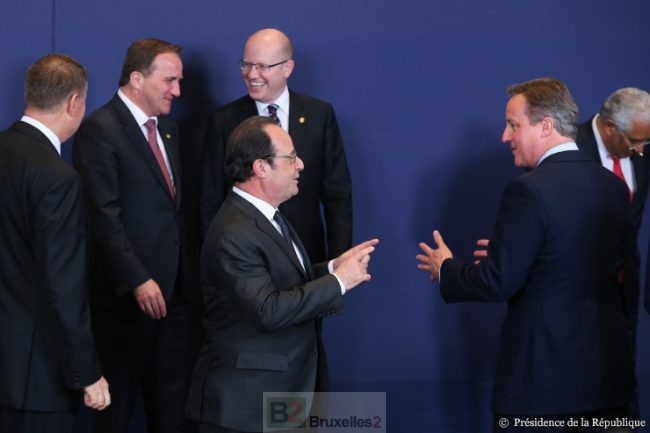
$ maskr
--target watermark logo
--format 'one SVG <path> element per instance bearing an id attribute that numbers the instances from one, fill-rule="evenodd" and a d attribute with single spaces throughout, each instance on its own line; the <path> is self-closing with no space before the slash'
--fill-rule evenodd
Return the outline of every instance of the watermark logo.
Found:
<path id="1" fill-rule="evenodd" d="M 287 396 L 285 397 L 270 397 L 265 400 L 265 409 L 266 413 L 265 420 L 265 424 L 268 428 L 275 429 L 298 428 L 304 426 L 306 420 L 308 416 L 308 410 L 307 399 L 302 397 Z"/>
<path id="2" fill-rule="evenodd" d="M 263 432 L 277 432 L 288 429 L 301 433 L 316 431 L 320 433 L 344 433 L 365 432 L 382 433 L 386 432 L 386 392 L 337 392 L 335 393 L 263 393 Z"/>

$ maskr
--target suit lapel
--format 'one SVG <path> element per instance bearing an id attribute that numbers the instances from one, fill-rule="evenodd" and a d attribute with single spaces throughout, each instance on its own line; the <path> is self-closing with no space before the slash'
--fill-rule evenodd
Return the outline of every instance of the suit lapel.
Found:
<path id="1" fill-rule="evenodd" d="M 301 145 L 304 141 L 304 137 L 306 129 L 312 119 L 309 118 L 309 113 L 306 112 L 304 101 L 299 95 L 292 91 L 289 91 L 290 97 L 289 128 L 289 132 L 297 152 L 300 156 L 301 150 L 302 152 Z"/>
<path id="2" fill-rule="evenodd" d="M 119 121 L 123 124 L 124 131 L 134 147 L 144 160 L 151 171 L 158 181 L 160 185 L 164 189 L 171 200 L 173 200 L 166 182 L 156 159 L 140 127 L 131 113 L 119 97 L 116 94 L 111 101 L 111 103 L 115 110 Z"/>
<path id="3" fill-rule="evenodd" d="M 260 115 L 257 110 L 257 107 L 254 100 L 250 96 L 246 96 L 241 99 L 240 111 L 241 115 L 241 121 L 245 120 L 251 117 Z M 234 125 L 233 129 L 237 126 L 239 125 Z"/>
<path id="4" fill-rule="evenodd" d="M 227 200 L 233 205 L 239 209 L 249 218 L 254 220 L 257 228 L 273 239 L 277 245 L 291 260 L 294 265 L 306 279 L 309 273 L 311 273 L 311 266 L 308 265 L 308 259 L 303 247 L 293 229 L 289 224 L 294 241 L 298 246 L 305 261 L 305 268 L 301 264 L 298 258 L 293 250 L 278 231 L 266 217 L 253 205 L 235 193 L 230 192 Z M 304 269 L 310 270 L 308 272 Z"/>

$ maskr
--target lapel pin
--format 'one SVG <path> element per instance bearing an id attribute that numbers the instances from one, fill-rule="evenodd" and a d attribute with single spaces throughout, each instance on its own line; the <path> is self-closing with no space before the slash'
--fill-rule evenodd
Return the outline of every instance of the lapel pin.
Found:
<path id="1" fill-rule="evenodd" d="M 171 134 L 166 134 L 165 137 L 167 139 L 171 139 Z"/>
<path id="2" fill-rule="evenodd" d="M 304 117 L 300 117 L 299 119 L 299 123 L 301 124 L 305 123 L 305 119 Z"/>

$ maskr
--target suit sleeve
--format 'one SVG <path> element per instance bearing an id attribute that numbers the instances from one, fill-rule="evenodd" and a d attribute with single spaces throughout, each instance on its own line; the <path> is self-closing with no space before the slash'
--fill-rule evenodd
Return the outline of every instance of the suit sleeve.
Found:
<path id="1" fill-rule="evenodd" d="M 75 137 L 73 149 L 74 167 L 82 177 L 86 193 L 88 212 L 88 222 L 91 233 L 102 247 L 104 255 L 108 259 L 106 264 L 119 283 L 116 288 L 119 295 L 133 290 L 151 277 L 135 251 L 121 221 L 120 172 L 119 159 L 114 147 L 107 138 L 106 132 L 95 122 L 85 122 Z"/>
<path id="2" fill-rule="evenodd" d="M 227 138 L 225 136 L 216 114 L 213 114 L 209 117 L 204 138 L 201 166 L 199 190 L 200 221 L 201 237 L 203 238 L 211 222 L 225 198 L 227 194 L 228 185 L 225 179 L 224 169 L 225 165 L 225 151 Z"/>
<path id="3" fill-rule="evenodd" d="M 335 114 L 330 104 L 327 111 L 324 141 L 324 176 L 322 184 L 321 201 L 323 206 L 327 235 L 328 257 L 332 258 L 340 255 L 352 246 L 352 228 L 353 224 L 352 207 L 351 181 L 343 144 Z"/>
<path id="4" fill-rule="evenodd" d="M 81 181 L 75 173 L 52 180 L 41 197 L 36 198 L 35 210 L 33 220 L 34 240 L 37 268 L 41 270 L 39 287 L 45 289 L 41 296 L 44 301 L 44 323 L 48 324 L 49 335 L 54 335 L 57 354 L 67 388 L 72 389 L 80 389 L 97 381 L 101 375 L 90 327 L 86 273 L 85 223 L 84 225 Z"/>
<path id="5" fill-rule="evenodd" d="M 445 260 L 441 267 L 441 281 L 440 288 L 442 297 L 448 302 L 478 301 L 493 302 L 505 301 L 514 295 L 523 287 L 526 280 L 542 246 L 547 225 L 547 218 L 543 205 L 533 187 L 523 179 L 517 179 L 508 185 L 504 194 L 488 248 L 488 257 L 477 264 L 464 264 L 455 259 Z"/>
<path id="6" fill-rule="evenodd" d="M 308 282 L 300 281 L 295 284 L 288 283 L 286 287 L 280 287 L 275 283 L 284 279 L 288 281 L 295 279 L 298 274 L 287 261 L 288 269 L 278 269 L 277 261 L 286 258 L 272 255 L 277 252 L 262 252 L 259 245 L 252 244 L 247 234 L 229 232 L 218 239 L 210 251 L 209 263 L 214 263 L 207 272 L 210 280 L 210 286 L 225 290 L 229 299 L 254 323 L 263 331 L 272 331 L 333 314 L 343 310 L 342 296 L 339 284 L 335 276 L 327 275 Z M 269 264 L 272 260 L 277 263 L 274 275 L 269 270 Z"/>

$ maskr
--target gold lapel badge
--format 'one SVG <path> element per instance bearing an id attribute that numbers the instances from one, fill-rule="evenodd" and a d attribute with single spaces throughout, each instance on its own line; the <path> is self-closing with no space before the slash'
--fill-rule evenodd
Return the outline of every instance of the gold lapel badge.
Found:
<path id="1" fill-rule="evenodd" d="M 305 122 L 305 118 L 304 117 L 300 117 L 299 119 L 299 123 L 302 124 L 306 123 Z"/>

